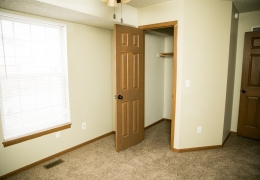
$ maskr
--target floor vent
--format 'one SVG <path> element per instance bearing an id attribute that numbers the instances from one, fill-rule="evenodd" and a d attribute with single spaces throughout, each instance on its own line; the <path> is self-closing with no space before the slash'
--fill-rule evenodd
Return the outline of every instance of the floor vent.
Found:
<path id="1" fill-rule="evenodd" d="M 43 166 L 45 169 L 49 169 L 60 164 L 64 162 L 62 159 L 58 159 L 60 160 L 57 160 L 48 164 Z"/>

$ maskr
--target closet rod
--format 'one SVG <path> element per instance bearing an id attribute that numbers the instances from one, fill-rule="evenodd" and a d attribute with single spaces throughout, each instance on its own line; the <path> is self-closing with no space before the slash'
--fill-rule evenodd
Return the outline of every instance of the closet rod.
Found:
<path id="1" fill-rule="evenodd" d="M 157 53 L 157 57 L 168 57 L 173 56 L 174 53 Z"/>

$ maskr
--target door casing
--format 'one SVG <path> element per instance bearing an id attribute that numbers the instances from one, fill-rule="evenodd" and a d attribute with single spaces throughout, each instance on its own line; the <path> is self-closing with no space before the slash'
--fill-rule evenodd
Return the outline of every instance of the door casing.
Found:
<path id="1" fill-rule="evenodd" d="M 169 22 L 166 22 L 154 24 L 146 25 L 137 27 L 143 29 L 145 32 L 145 30 L 158 29 L 162 28 L 173 27 L 174 28 L 173 49 L 174 54 L 173 55 L 173 75 L 172 79 L 173 83 L 172 92 L 172 119 L 171 126 L 170 145 L 170 149 L 175 152 L 177 152 L 174 148 L 174 141 L 175 123 L 176 105 L 176 98 L 177 80 L 177 46 L 178 28 L 178 21 L 173 21 Z M 144 128 L 143 130 L 143 140 L 144 138 Z M 144 37 L 144 43 L 145 41 L 145 35 Z M 144 50 L 145 48 L 145 42 L 144 44 Z M 145 58 L 145 53 L 144 55 L 144 60 Z M 145 92 L 144 95 L 145 97 Z M 145 89 L 145 86 L 144 87 Z M 145 117 L 145 114 L 144 115 Z"/>

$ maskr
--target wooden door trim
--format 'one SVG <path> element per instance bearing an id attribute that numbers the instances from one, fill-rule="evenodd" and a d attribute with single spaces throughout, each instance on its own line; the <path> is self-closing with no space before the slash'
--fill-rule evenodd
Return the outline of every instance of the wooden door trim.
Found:
<path id="1" fill-rule="evenodd" d="M 161 28 L 172 27 L 178 24 L 178 21 L 171 21 L 169 22 L 165 22 L 153 24 L 145 25 L 142 26 L 138 26 L 138 28 L 146 30 L 155 29 Z"/>
<path id="2" fill-rule="evenodd" d="M 173 58 L 173 75 L 172 82 L 173 80 L 172 95 L 172 118 L 171 129 L 170 148 L 173 151 L 175 151 L 174 146 L 174 141 L 175 123 L 176 105 L 176 97 L 177 79 L 177 46 L 178 28 L 178 21 L 169 21 L 171 22 L 166 22 L 154 24 L 145 25 L 137 27 L 143 29 L 144 31 L 146 30 L 162 28 L 170 27 L 174 27 L 174 36 L 173 41 L 174 39 L 173 46 L 173 53 L 174 51 Z M 145 55 L 144 53 L 144 57 L 145 59 Z M 145 42 L 144 45 L 145 46 Z M 145 47 L 143 48 L 145 49 Z"/>

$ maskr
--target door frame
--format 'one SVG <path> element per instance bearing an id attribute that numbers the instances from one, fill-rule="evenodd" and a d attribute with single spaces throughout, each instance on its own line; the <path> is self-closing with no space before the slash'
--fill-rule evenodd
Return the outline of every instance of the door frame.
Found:
<path id="1" fill-rule="evenodd" d="M 176 105 L 176 98 L 177 80 L 177 46 L 178 28 L 178 21 L 172 21 L 168 22 L 165 22 L 140 26 L 137 27 L 144 30 L 144 31 L 154 29 L 158 29 L 162 28 L 173 27 L 174 28 L 173 49 L 173 71 L 173 75 L 172 79 L 173 83 L 172 88 L 172 114 L 171 129 L 170 144 L 170 148 L 173 152 L 174 150 L 174 141 L 175 123 Z M 144 52 L 145 50 L 145 34 L 144 36 Z M 144 128 L 143 130 L 143 140 L 144 138 Z M 144 60 L 145 58 L 145 53 L 144 55 Z M 145 91 L 145 87 L 144 85 L 144 89 Z M 144 95 L 145 97 L 145 92 Z M 143 124 L 144 126 L 144 121 Z M 145 114 L 144 115 L 145 117 Z"/>

